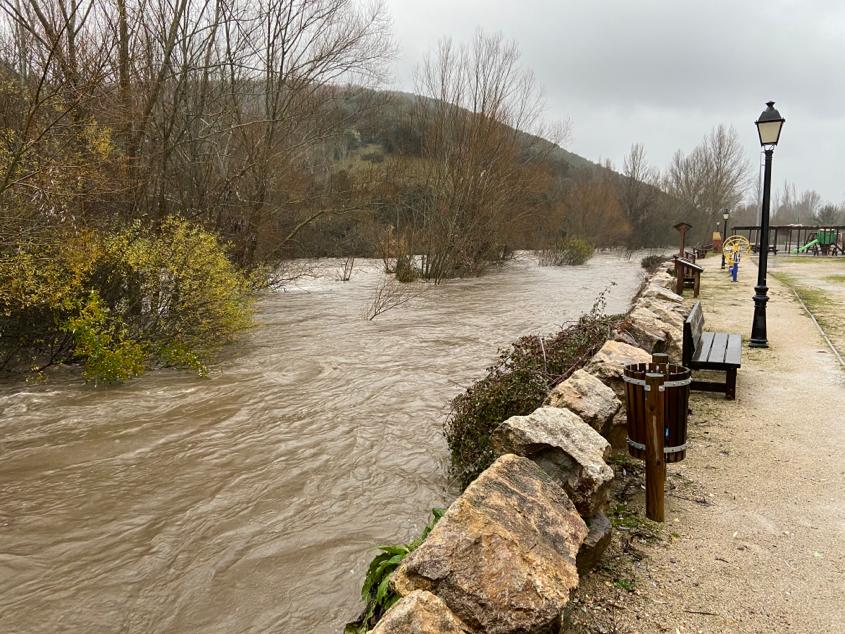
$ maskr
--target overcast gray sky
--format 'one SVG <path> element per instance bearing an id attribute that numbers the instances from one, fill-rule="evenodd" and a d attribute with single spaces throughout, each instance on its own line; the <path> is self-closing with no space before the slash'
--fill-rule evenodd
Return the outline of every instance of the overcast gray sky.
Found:
<path id="1" fill-rule="evenodd" d="M 533 70 L 545 92 L 547 118 L 551 121 L 570 119 L 573 131 L 566 148 L 594 161 L 610 158 L 618 168 L 633 141 L 644 143 L 651 163 L 663 170 L 675 149 L 690 150 L 716 124 L 734 125 L 746 146 L 748 158 L 756 175 L 760 151 L 753 122 L 771 98 L 787 121 L 774 157 L 773 179 L 776 189 L 787 179 L 801 189 L 816 189 L 825 201 L 845 202 L 845 0 L 521 0 L 386 0 L 392 17 L 399 55 L 394 67 L 394 86 L 402 90 L 413 90 L 413 69 L 443 35 L 458 41 L 469 41 L 476 28 L 502 33 L 519 44 L 525 65 Z"/>

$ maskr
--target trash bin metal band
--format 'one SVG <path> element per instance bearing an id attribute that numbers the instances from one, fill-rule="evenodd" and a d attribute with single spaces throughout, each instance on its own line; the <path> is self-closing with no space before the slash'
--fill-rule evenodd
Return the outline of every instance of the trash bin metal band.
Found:
<path id="1" fill-rule="evenodd" d="M 667 381 L 663 383 L 663 388 L 681 387 L 690 385 L 692 381 L 691 376 L 684 379 Z M 623 375 L 624 382 L 634 385 L 648 387 L 644 379 L 633 378 L 626 375 Z"/>
<path id="2" fill-rule="evenodd" d="M 624 382 L 635 385 L 646 386 L 646 383 L 644 379 L 638 379 L 630 377 L 626 375 L 623 375 Z"/>
<path id="3" fill-rule="evenodd" d="M 687 446 L 687 442 L 683 444 L 678 446 L 672 447 L 664 447 L 664 454 L 670 454 L 679 453 L 686 450 Z M 640 443 L 636 442 L 629 438 L 627 440 L 628 445 L 633 448 L 642 451 L 646 450 L 645 444 Z"/>

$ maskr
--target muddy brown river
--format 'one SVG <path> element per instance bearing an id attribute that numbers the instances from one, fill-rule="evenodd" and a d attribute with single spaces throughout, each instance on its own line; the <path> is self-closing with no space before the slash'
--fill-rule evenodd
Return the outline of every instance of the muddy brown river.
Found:
<path id="1" fill-rule="evenodd" d="M 120 387 L 100 390 L 85 386 L 74 372 L 58 371 L 42 385 L 0 385 L 0 631 L 9 632 L 235 632 L 336 633 L 359 611 L 358 590 L 375 545 L 406 540 L 417 534 L 432 506 L 446 506 L 453 497 L 445 477 L 448 455 L 441 429 L 450 399 L 483 373 L 499 349 L 524 333 L 546 333 L 589 309 L 598 293 L 612 281 L 608 311 L 625 309 L 642 275 L 638 259 L 600 253 L 585 266 L 539 268 L 529 259 L 518 260 L 482 278 L 454 281 L 368 322 L 360 316 L 382 274 L 373 260 L 359 264 L 350 283 L 335 282 L 336 263 L 320 262 L 316 277 L 304 279 L 288 291 L 269 294 L 258 303 L 257 326 L 226 354 L 207 379 L 171 370 L 154 372 Z"/>

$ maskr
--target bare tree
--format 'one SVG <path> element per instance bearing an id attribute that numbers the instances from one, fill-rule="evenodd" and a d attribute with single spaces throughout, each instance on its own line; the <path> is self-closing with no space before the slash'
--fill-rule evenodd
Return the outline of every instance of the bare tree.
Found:
<path id="1" fill-rule="evenodd" d="M 23 197 L 37 187 L 42 199 L 75 193 L 74 214 L 96 222 L 113 222 L 115 217 L 159 219 L 175 212 L 206 223 L 234 245 L 233 257 L 245 266 L 279 256 L 304 228 L 325 215 L 357 207 L 353 194 L 338 197 L 324 149 L 349 126 L 358 114 L 346 98 L 349 84 L 370 85 L 380 82 L 392 48 L 385 11 L 380 1 L 364 4 L 351 0 L 263 0 L 235 3 L 224 0 L 0 0 L 0 69 L 14 73 L 17 83 L 0 85 L 0 97 L 6 106 L 4 128 L 15 132 L 4 138 L 4 160 L 0 166 L 0 195 L 11 187 Z M 79 148 L 91 149 L 83 158 L 100 161 L 74 188 L 49 170 L 79 181 Z"/>
<path id="2" fill-rule="evenodd" d="M 710 132 L 688 156 L 679 150 L 673 157 L 664 180 L 667 191 L 689 206 L 689 211 L 696 215 L 704 235 L 716 224 L 723 209 L 733 209 L 741 202 L 749 184 L 748 163 L 735 129 L 719 125 Z"/>
<path id="3" fill-rule="evenodd" d="M 773 223 L 778 224 L 812 224 L 816 222 L 822 203 L 821 196 L 814 190 L 799 191 L 795 184 L 785 181 L 781 191 L 775 197 L 773 208 Z"/>
<path id="4" fill-rule="evenodd" d="M 618 187 L 619 201 L 623 213 L 631 229 L 630 237 L 633 244 L 655 244 L 652 226 L 660 192 L 658 188 L 659 175 L 657 171 L 649 165 L 643 144 L 635 143 L 623 160 L 622 179 Z"/>
<path id="5" fill-rule="evenodd" d="M 405 284 L 392 277 L 384 277 L 376 288 L 372 300 L 365 309 L 363 314 L 364 318 L 370 321 L 389 310 L 399 307 L 422 295 L 428 287 L 420 284 L 415 285 Z"/>
<path id="6" fill-rule="evenodd" d="M 624 243 L 632 229 L 621 205 L 616 175 L 607 168 L 577 175 L 572 181 L 563 204 L 565 209 L 564 229 L 570 235 L 588 238 L 598 246 L 610 246 Z"/>
<path id="7" fill-rule="evenodd" d="M 821 207 L 816 214 L 816 222 L 820 225 L 835 225 L 842 224 L 845 220 L 845 214 L 843 214 L 843 210 L 835 205 L 828 203 Z"/>
<path id="8" fill-rule="evenodd" d="M 521 67 L 518 48 L 500 35 L 486 35 L 479 31 L 469 46 L 457 46 L 445 39 L 422 66 L 417 79 L 420 96 L 414 117 L 422 134 L 422 160 L 407 168 L 403 175 L 415 194 L 401 203 L 408 211 L 410 226 L 403 232 L 412 252 L 421 255 L 422 277 L 438 282 L 447 277 L 477 273 L 506 254 L 508 237 L 532 215 L 532 202 L 545 176 L 541 162 L 554 145 L 538 136 L 547 132 L 540 129 L 541 98 L 532 74 Z"/>

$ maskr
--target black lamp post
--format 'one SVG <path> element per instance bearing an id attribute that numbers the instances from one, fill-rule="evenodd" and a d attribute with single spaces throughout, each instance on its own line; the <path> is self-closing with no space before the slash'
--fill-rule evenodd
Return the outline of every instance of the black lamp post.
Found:
<path id="1" fill-rule="evenodd" d="M 727 238 L 727 224 L 729 217 L 729 210 L 724 208 L 723 213 L 723 224 L 722 243 L 724 246 L 724 242 Z M 721 265 L 721 269 L 724 269 L 726 261 L 725 260 L 724 249 L 722 250 Z"/>
<path id="2" fill-rule="evenodd" d="M 766 284 L 767 272 L 771 183 L 771 170 L 773 151 L 779 140 L 780 133 L 785 120 L 774 107 L 774 101 L 769 101 L 766 108 L 755 123 L 757 127 L 761 145 L 764 149 L 765 159 L 764 178 L 759 249 L 758 276 L 754 299 L 755 304 L 750 346 L 768 348 L 766 321 L 766 304 L 768 300 L 767 294 L 768 288 Z"/>

